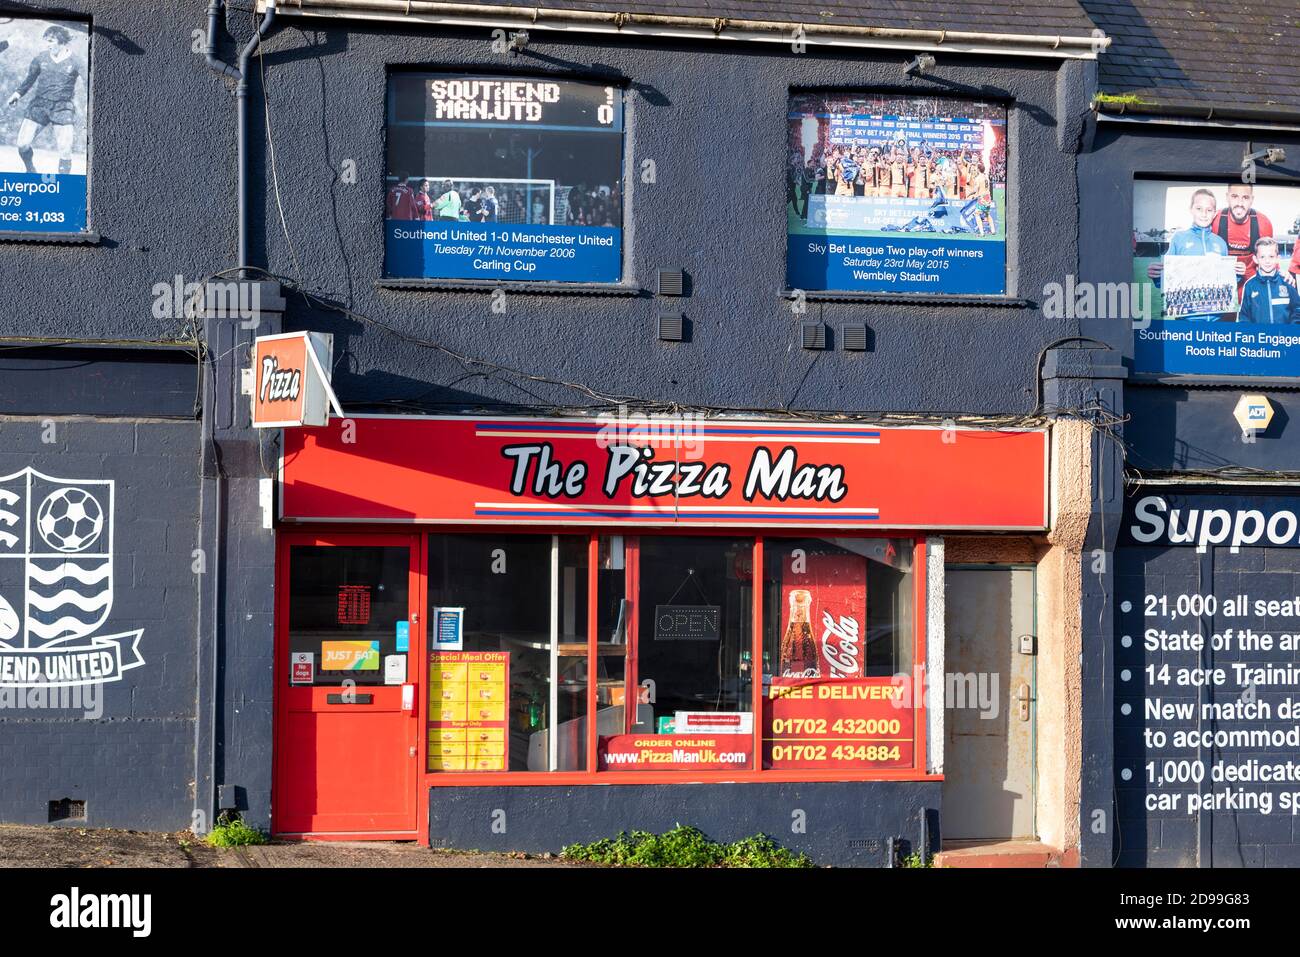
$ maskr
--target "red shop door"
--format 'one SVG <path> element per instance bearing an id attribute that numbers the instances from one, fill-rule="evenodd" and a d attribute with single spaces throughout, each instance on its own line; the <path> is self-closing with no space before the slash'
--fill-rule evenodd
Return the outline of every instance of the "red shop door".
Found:
<path id="1" fill-rule="evenodd" d="M 423 590 L 418 537 L 403 535 L 283 535 L 279 552 L 279 591 L 276 636 L 276 709 L 273 829 L 277 835 L 326 838 L 361 837 L 393 839 L 417 838 L 418 768 L 423 643 L 419 603 Z"/>

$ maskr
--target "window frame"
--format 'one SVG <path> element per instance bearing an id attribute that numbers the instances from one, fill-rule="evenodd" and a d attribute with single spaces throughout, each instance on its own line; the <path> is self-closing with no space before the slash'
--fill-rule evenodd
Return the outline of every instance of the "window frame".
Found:
<path id="1" fill-rule="evenodd" d="M 589 72 L 568 70 L 550 71 L 526 68 L 506 69 L 421 63 L 389 63 L 385 68 L 382 106 L 383 124 L 382 187 L 386 197 L 389 173 L 388 157 L 390 124 L 393 108 L 392 81 L 398 75 L 417 75 L 454 77 L 479 76 L 508 79 L 583 83 L 615 88 L 620 98 L 622 111 L 619 172 L 621 196 L 618 227 L 620 247 L 618 279 L 611 281 L 585 279 L 571 281 L 490 276 L 470 278 L 390 275 L 388 262 L 386 200 L 380 211 L 379 234 L 384 250 L 375 287 L 381 289 L 450 292 L 473 292 L 498 289 L 539 294 L 594 296 L 637 296 L 645 291 L 636 280 L 632 257 L 632 236 L 630 210 L 634 180 L 630 145 L 631 84 L 628 79 Z"/>
<path id="2" fill-rule="evenodd" d="M 38 20 L 55 24 L 74 23 L 84 25 L 86 32 L 86 74 L 83 78 L 86 94 L 85 121 L 85 227 L 79 230 L 0 230 L 0 244 L 20 244 L 80 246 L 98 246 L 102 238 L 93 221 L 93 194 L 94 106 L 95 96 L 93 82 L 96 72 L 94 43 L 95 21 L 93 15 L 82 15 L 69 11 L 37 9 L 33 11 L 24 10 L 16 11 L 16 19 Z"/>
<path id="3" fill-rule="evenodd" d="M 422 764 L 421 778 L 428 787 L 531 786 L 564 786 L 614 784 L 715 783 L 798 783 L 886 781 L 942 781 L 942 774 L 928 772 L 928 696 L 923 688 L 915 688 L 915 675 L 926 673 L 927 610 L 926 535 L 909 532 L 895 533 L 887 529 L 834 530 L 837 537 L 906 539 L 913 542 L 913 617 L 912 656 L 914 748 L 911 769 L 825 771 L 762 769 L 762 681 L 751 682 L 754 768 L 740 771 L 712 770 L 618 771 L 597 769 L 598 737 L 595 720 L 586 721 L 586 770 L 577 771 L 480 771 L 452 772 L 430 771 Z M 588 536 L 587 599 L 587 675 L 597 674 L 599 541 L 602 536 L 624 534 L 628 539 L 664 535 L 744 537 L 753 538 L 752 661 L 761 663 L 764 637 L 764 542 L 769 539 L 809 537 L 827 533 L 826 529 L 729 527 L 689 528 L 637 527 L 619 531 L 608 527 L 560 526 L 528 528 L 524 534 Z M 514 526 L 436 526 L 420 529 L 420 550 L 426 570 L 430 536 L 449 533 L 491 534 Z M 631 572 L 628 579 L 631 601 L 639 600 L 637 541 L 625 541 Z M 638 610 L 635 604 L 628 620 L 629 668 L 635 674 Z M 597 682 L 587 681 L 587 718 L 596 713 Z"/>
<path id="4" fill-rule="evenodd" d="M 917 290 L 904 292 L 885 290 L 858 290 L 837 288 L 799 289 L 790 284 L 789 225 L 781 235 L 787 246 L 783 261 L 780 298 L 785 301 L 799 294 L 809 301 L 895 303 L 907 304 L 1026 308 L 1035 304 L 1020 294 L 1018 276 L 1020 222 L 1013 212 L 1013 192 L 1018 196 L 1018 182 L 1015 178 L 1016 164 L 1012 148 L 1013 130 L 1018 143 L 1021 134 L 1015 130 L 1018 101 L 1008 95 L 981 97 L 959 91 L 932 90 L 909 93 L 880 86 L 861 86 L 839 84 L 813 85 L 790 84 L 786 89 L 783 134 L 788 133 L 788 119 L 791 103 L 800 96 L 834 95 L 891 97 L 901 99 L 945 100 L 995 104 L 1004 111 L 1006 166 L 1004 190 L 1002 292 L 971 293 Z M 1015 232 L 1010 228 L 1014 220 Z"/>

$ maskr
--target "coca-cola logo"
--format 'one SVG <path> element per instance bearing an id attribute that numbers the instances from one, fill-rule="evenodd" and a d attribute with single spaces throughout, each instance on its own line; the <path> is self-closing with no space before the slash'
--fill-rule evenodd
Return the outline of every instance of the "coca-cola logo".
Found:
<path id="1" fill-rule="evenodd" d="M 816 678 L 821 677 L 820 669 L 816 667 L 810 667 L 803 671 L 797 672 L 791 669 L 787 668 L 782 671 L 781 678 Z"/>
<path id="2" fill-rule="evenodd" d="M 859 642 L 859 623 L 854 617 L 841 615 L 837 620 L 827 611 L 822 614 L 824 630 L 821 641 L 821 651 L 830 668 L 831 678 L 847 678 L 857 676 L 861 671 L 861 666 Z"/>

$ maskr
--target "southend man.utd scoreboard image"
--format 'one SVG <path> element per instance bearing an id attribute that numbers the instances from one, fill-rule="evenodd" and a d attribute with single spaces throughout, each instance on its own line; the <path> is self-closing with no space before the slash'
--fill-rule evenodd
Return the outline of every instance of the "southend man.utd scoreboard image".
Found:
<path id="1" fill-rule="evenodd" d="M 620 88 L 587 82 L 421 73 L 391 74 L 388 93 L 388 146 L 386 192 L 386 274 L 392 278 L 615 283 L 622 277 L 623 93 Z"/>
<path id="2" fill-rule="evenodd" d="M 841 93 L 805 93 L 792 96 L 789 103 L 786 209 L 788 226 L 787 279 L 790 289 L 961 295 L 1003 295 L 1006 290 L 1006 109 L 1001 105 L 944 98 L 923 98 Z"/>

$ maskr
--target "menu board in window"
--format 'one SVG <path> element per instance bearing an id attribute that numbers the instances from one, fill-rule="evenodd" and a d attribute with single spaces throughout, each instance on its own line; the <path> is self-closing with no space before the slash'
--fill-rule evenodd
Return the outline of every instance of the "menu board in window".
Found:
<path id="1" fill-rule="evenodd" d="M 508 698 L 510 654 L 506 652 L 443 651 L 430 653 L 429 685 L 428 771 L 502 771 L 508 768 L 507 702 Z"/>

